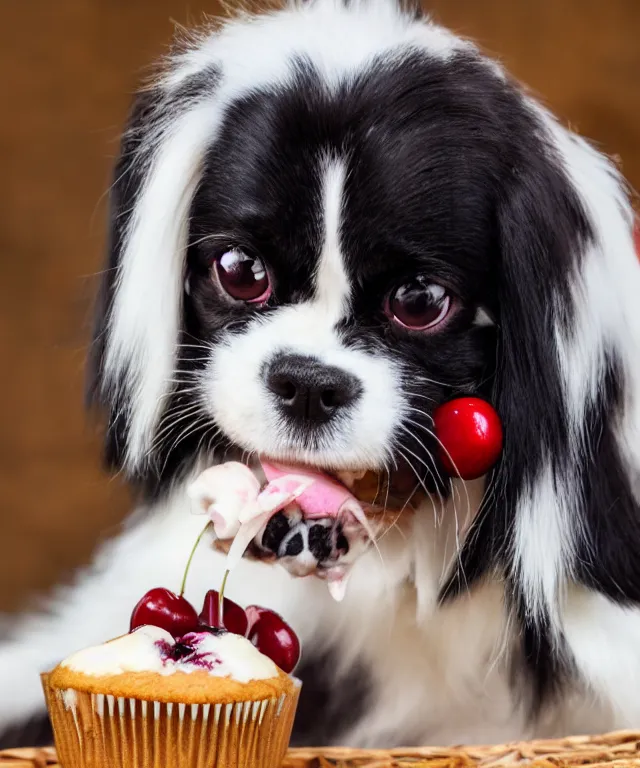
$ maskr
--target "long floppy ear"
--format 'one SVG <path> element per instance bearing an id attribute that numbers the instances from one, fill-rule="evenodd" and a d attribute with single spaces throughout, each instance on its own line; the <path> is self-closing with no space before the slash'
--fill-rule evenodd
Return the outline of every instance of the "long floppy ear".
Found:
<path id="1" fill-rule="evenodd" d="M 148 124 L 152 116 L 157 95 L 152 89 L 137 95 L 132 106 L 121 142 L 119 156 L 114 169 L 109 199 L 106 265 L 101 275 L 99 288 L 95 303 L 93 337 L 87 360 L 87 405 L 92 408 L 97 407 L 104 411 L 107 419 L 106 432 L 105 456 L 108 468 L 119 469 L 123 466 L 127 435 L 127 403 L 124 370 L 119 384 L 113 381 L 112 373 L 106 369 L 106 357 L 110 331 L 110 323 L 122 257 L 134 207 L 143 185 L 145 164 L 134 161 L 144 153 L 144 126 Z"/>
<path id="2" fill-rule="evenodd" d="M 563 597 L 570 583 L 584 584 L 618 601 L 640 601 L 640 509 L 631 489 L 640 469 L 640 268 L 633 247 L 631 210 L 623 184 L 612 164 L 583 141 L 560 127 L 546 112 L 527 101 L 532 121 L 531 139 L 501 183 L 496 216 L 499 300 L 498 359 L 494 389 L 495 402 L 504 423 L 505 443 L 502 460 L 491 476 L 485 502 L 464 544 L 460 565 L 443 594 L 449 598 L 495 569 L 506 579 L 511 606 L 520 624 L 523 655 L 534 676 L 536 703 L 558 682 L 568 659 L 574 660 L 563 636 Z"/>
<path id="3" fill-rule="evenodd" d="M 99 296 L 88 376 L 88 402 L 105 410 L 108 418 L 106 453 L 109 465 L 123 469 L 134 478 L 144 473 L 155 428 L 171 389 L 179 330 L 182 322 L 182 304 L 190 206 L 199 181 L 202 160 L 221 114 L 211 106 L 211 96 L 219 80 L 217 71 L 206 67 L 195 74 L 164 81 L 137 96 L 123 139 L 110 197 L 108 259 Z"/>

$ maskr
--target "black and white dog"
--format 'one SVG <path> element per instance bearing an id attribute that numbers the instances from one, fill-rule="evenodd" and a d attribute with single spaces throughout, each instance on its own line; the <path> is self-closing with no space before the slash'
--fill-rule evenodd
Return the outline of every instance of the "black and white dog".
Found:
<path id="1" fill-rule="evenodd" d="M 73 650 L 126 631 L 131 607 L 150 586 L 176 587 L 202 519 L 191 515 L 184 487 L 199 469 L 228 457 L 266 456 L 332 470 L 390 472 L 409 466 L 428 493 L 420 509 L 399 519 L 356 563 L 345 601 L 336 605 L 318 578 L 293 579 L 284 569 L 249 560 L 234 575 L 228 595 L 241 603 L 263 603 L 281 612 L 302 636 L 305 690 L 296 737 L 298 742 L 380 745 L 493 741 L 640 726 L 640 268 L 633 244 L 633 216 L 624 183 L 609 160 L 564 127 L 471 44 L 388 0 L 314 0 L 299 7 L 235 19 L 192 39 L 136 101 L 112 189 L 110 250 L 92 358 L 92 400 L 108 410 L 108 462 L 139 486 L 145 500 L 122 534 L 100 550 L 94 565 L 40 611 L 24 617 L 0 649 L 0 730 L 42 713 L 38 673 Z M 435 455 L 431 413 L 444 400 L 471 393 L 493 402 L 504 421 L 505 445 L 499 465 L 484 479 L 470 483 L 447 478 Z M 223 558 L 206 547 L 197 553 L 187 593 L 195 604 L 220 581 Z"/>

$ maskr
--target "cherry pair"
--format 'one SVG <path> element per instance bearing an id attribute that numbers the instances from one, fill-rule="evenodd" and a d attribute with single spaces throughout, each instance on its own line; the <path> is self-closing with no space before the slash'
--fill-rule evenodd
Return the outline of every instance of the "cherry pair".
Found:
<path id="1" fill-rule="evenodd" d="M 215 590 L 207 591 L 202 611 L 199 616 L 195 609 L 182 595 L 177 595 L 166 588 L 154 588 L 147 592 L 136 605 L 132 613 L 130 627 L 131 631 L 142 625 L 152 625 L 164 629 L 177 639 L 186 634 L 208 627 L 221 628 L 246 637 L 264 654 L 286 673 L 292 672 L 300 656 L 300 643 L 295 633 L 278 614 L 265 608 L 251 605 L 245 610 L 228 598 L 224 598 L 223 616 L 224 624 L 219 615 L 219 593 Z"/>

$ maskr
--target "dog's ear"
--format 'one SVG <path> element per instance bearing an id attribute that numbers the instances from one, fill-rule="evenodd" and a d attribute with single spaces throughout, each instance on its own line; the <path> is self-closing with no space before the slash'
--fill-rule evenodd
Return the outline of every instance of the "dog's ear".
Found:
<path id="1" fill-rule="evenodd" d="M 640 270 L 634 250 L 632 212 L 623 181 L 608 159 L 541 112 L 541 124 L 546 138 L 539 154 L 530 146 L 521 169 L 502 190 L 498 214 L 500 258 L 500 320 L 496 399 L 506 432 L 505 455 L 494 479 L 503 509 L 501 522 L 508 553 L 504 558 L 526 616 L 543 616 L 553 623 L 555 608 L 568 580 L 583 582 L 617 599 L 640 600 L 640 568 L 636 557 L 624 555 L 621 545 L 640 547 L 640 510 L 631 489 L 640 465 L 640 452 L 633 438 L 640 426 L 637 400 L 640 384 L 640 317 L 637 298 L 640 287 Z"/>
<path id="2" fill-rule="evenodd" d="M 107 421 L 106 430 L 105 459 L 109 468 L 118 470 L 123 466 L 126 443 L 127 408 L 124 370 L 119 384 L 106 369 L 106 356 L 113 306 L 127 231 L 131 223 L 133 211 L 144 181 L 144 164 L 136 162 L 144 153 L 145 125 L 149 124 L 158 94 L 153 89 L 142 92 L 135 97 L 120 144 L 119 155 L 114 170 L 109 196 L 106 264 L 101 274 L 95 303 L 93 335 L 87 361 L 86 386 L 87 405 L 91 408 L 98 408 L 103 411 Z"/>
<path id="3" fill-rule="evenodd" d="M 218 72 L 205 69 L 192 76 L 167 78 L 162 83 L 141 93 L 135 101 L 123 139 L 110 196 L 108 258 L 98 299 L 94 337 L 88 371 L 88 401 L 107 412 L 107 461 L 112 467 L 123 468 L 132 478 L 144 472 L 158 419 L 171 390 L 178 337 L 182 322 L 182 305 L 190 207 L 200 179 L 202 161 L 220 114 L 211 104 L 211 96 L 219 80 Z"/>
<path id="4" fill-rule="evenodd" d="M 560 126 L 536 107 L 536 131 L 500 185 L 496 213 L 497 286 L 499 299 L 497 364 L 494 382 L 494 400 L 503 422 L 505 437 L 502 459 L 488 479 L 487 498 L 464 545 L 460 567 L 447 586 L 444 596 L 452 596 L 493 569 L 502 572 L 521 626 L 524 654 L 535 674 L 539 692 L 557 680 L 561 666 L 562 596 L 569 582 L 583 583 L 617 600 L 640 600 L 640 567 L 632 552 L 640 547 L 640 511 L 631 488 L 639 469 L 640 315 L 637 308 L 640 289 L 640 269 L 633 248 L 631 208 L 622 182 L 609 160 Z"/>

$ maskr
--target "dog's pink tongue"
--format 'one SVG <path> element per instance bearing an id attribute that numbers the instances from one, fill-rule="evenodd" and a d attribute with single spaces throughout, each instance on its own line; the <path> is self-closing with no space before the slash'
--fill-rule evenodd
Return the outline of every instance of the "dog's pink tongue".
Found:
<path id="1" fill-rule="evenodd" d="M 342 485 L 325 474 L 296 466 L 290 466 L 261 461 L 267 481 L 271 482 L 286 475 L 293 475 L 306 478 L 310 481 L 310 487 L 298 496 L 295 503 L 299 506 L 305 518 L 314 519 L 331 517 L 335 518 L 345 511 L 353 512 L 358 517 L 357 510 L 359 505 L 355 497 Z"/>

